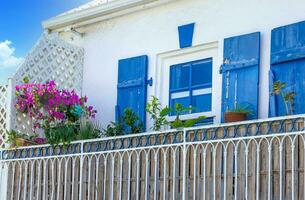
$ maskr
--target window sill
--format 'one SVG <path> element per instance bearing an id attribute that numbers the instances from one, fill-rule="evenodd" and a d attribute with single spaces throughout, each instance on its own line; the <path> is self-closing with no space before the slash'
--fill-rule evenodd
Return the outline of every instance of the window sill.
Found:
<path id="1" fill-rule="evenodd" d="M 214 118 L 215 116 L 211 111 L 209 112 L 204 112 L 198 113 L 188 114 L 180 115 L 180 120 L 184 120 L 197 118 L 203 116 L 207 117 L 208 118 Z M 167 119 L 169 122 L 173 122 L 175 120 L 176 116 L 168 116 Z"/>

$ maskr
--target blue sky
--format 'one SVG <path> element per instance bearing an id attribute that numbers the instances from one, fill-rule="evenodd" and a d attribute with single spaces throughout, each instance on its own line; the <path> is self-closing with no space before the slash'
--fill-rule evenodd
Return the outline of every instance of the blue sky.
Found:
<path id="1" fill-rule="evenodd" d="M 5 84 L 8 77 L 14 73 L 18 64 L 22 62 L 23 58 L 39 38 L 43 31 L 42 29 L 41 22 L 54 16 L 85 3 L 90 0 L 0 0 L 0 84 Z"/>

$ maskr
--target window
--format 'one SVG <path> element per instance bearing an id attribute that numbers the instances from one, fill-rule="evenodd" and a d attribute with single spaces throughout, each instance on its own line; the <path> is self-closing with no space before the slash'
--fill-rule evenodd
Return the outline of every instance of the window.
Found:
<path id="1" fill-rule="evenodd" d="M 184 114 L 198 113 L 211 111 L 212 89 L 212 58 L 208 58 L 206 59 L 191 62 L 173 65 L 170 68 L 170 78 L 169 101 L 170 107 L 173 109 L 176 103 L 180 103 L 185 107 L 193 108 L 189 111 L 186 111 Z M 171 113 L 172 116 L 176 113 Z"/>

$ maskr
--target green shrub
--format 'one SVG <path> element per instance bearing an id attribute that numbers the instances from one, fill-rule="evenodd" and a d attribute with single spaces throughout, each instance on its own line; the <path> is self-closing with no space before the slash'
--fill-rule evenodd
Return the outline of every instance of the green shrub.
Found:
<path id="1" fill-rule="evenodd" d="M 86 121 L 82 123 L 81 124 L 80 129 L 77 135 L 77 139 L 80 140 L 93 139 L 102 137 L 101 136 L 100 125 L 96 122 Z"/>
<path id="2" fill-rule="evenodd" d="M 131 110 L 133 109 L 128 108 L 126 110 L 125 108 L 123 115 L 119 117 L 118 121 L 116 122 L 110 122 L 106 129 L 103 130 L 103 135 L 110 137 L 115 136 L 127 134 L 139 133 L 143 131 L 143 123 L 134 111 Z"/>
<path id="3" fill-rule="evenodd" d="M 108 124 L 106 128 L 106 129 L 103 130 L 103 134 L 106 136 L 110 137 L 117 136 L 124 134 L 124 131 L 123 124 L 121 123 L 110 122 L 109 126 Z"/>
<path id="4" fill-rule="evenodd" d="M 57 145 L 61 143 L 62 143 L 65 145 L 75 140 L 77 140 L 77 133 L 80 127 L 75 124 L 65 124 L 54 127 L 49 127 L 45 129 L 45 135 L 47 139 L 48 143 L 49 143 L 52 145 Z"/>

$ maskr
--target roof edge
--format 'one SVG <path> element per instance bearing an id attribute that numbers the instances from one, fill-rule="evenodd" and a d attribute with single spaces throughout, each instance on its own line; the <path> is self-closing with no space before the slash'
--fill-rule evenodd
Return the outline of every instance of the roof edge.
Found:
<path id="1" fill-rule="evenodd" d="M 50 31 L 54 31 L 62 29 L 66 27 L 70 27 L 77 28 L 87 25 L 92 24 L 97 22 L 127 14 L 137 11 L 143 10 L 143 8 L 149 8 L 168 3 L 174 1 L 179 1 L 177 0 L 116 0 L 118 1 L 113 1 L 90 8 L 83 10 L 77 11 L 75 12 L 57 16 L 43 22 L 42 24 L 43 28 Z"/>

